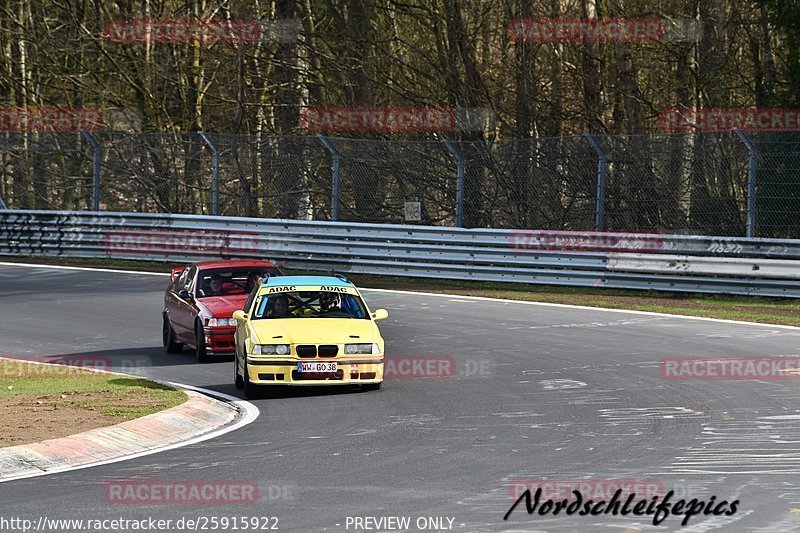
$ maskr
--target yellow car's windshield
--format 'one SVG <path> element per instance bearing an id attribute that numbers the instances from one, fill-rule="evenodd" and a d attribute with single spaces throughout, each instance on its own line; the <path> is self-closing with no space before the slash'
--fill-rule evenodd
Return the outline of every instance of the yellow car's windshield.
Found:
<path id="1" fill-rule="evenodd" d="M 284 292 L 275 294 L 263 295 L 256 303 L 252 319 L 293 318 L 341 318 L 368 319 L 368 314 L 365 306 L 359 295 L 343 293 L 311 290 L 313 291 Z"/>

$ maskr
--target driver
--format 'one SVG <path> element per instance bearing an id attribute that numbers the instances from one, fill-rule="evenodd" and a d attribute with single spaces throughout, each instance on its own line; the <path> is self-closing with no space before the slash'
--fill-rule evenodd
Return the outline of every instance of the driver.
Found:
<path id="1" fill-rule="evenodd" d="M 276 296 L 272 311 L 272 317 L 290 317 L 288 297 L 284 295 Z"/>
<path id="2" fill-rule="evenodd" d="M 341 312 L 340 304 L 339 300 L 339 296 L 333 293 L 323 292 L 320 297 L 320 308 L 321 312 Z"/>
<path id="3" fill-rule="evenodd" d="M 245 287 L 245 292 L 250 293 L 255 286 L 259 282 L 260 276 L 258 272 L 250 272 L 247 279 Z"/>
<path id="4" fill-rule="evenodd" d="M 218 274 L 213 274 L 211 278 L 210 287 L 211 292 L 210 295 L 222 295 L 223 278 Z"/>

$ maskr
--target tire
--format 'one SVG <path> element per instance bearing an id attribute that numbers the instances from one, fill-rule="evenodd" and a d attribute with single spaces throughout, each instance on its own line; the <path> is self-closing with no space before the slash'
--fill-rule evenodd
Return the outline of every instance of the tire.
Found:
<path id="1" fill-rule="evenodd" d="M 239 375 L 238 370 L 238 350 L 234 355 L 234 382 L 235 388 L 240 389 L 244 388 L 244 379 Z"/>
<path id="2" fill-rule="evenodd" d="M 368 391 L 376 391 L 381 389 L 382 383 L 383 382 L 377 382 L 379 383 L 374 383 L 366 384 L 362 385 L 363 390 Z"/>
<path id="3" fill-rule="evenodd" d="M 202 326 L 198 323 L 195 329 L 196 336 L 195 334 L 196 349 L 195 349 L 197 361 L 202 363 L 206 363 L 211 361 L 213 357 L 208 355 L 207 352 L 204 333 Z"/>
<path id="4" fill-rule="evenodd" d="M 165 316 L 163 317 L 162 336 L 163 345 L 166 353 L 172 354 L 182 352 L 184 344 L 176 342 L 174 332 L 169 322 L 169 319 Z"/>
<path id="5" fill-rule="evenodd" d="M 263 393 L 263 390 L 261 386 L 254 384 L 250 382 L 246 362 L 244 368 L 243 386 L 245 398 L 250 399 L 255 399 L 260 398 Z"/>

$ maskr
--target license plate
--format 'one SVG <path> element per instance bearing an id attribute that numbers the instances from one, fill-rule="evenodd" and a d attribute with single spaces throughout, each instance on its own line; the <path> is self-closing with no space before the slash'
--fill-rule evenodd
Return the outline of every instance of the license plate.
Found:
<path id="1" fill-rule="evenodd" d="M 338 369 L 338 364 L 335 362 L 300 362 L 297 367 L 297 371 L 301 373 L 307 372 L 310 373 L 335 373 Z"/>

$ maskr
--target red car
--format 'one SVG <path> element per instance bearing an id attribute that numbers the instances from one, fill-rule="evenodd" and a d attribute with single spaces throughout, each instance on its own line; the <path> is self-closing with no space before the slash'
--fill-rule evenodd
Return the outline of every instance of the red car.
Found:
<path id="1" fill-rule="evenodd" d="M 194 347 L 198 361 L 205 362 L 212 360 L 217 355 L 229 355 L 234 353 L 234 335 L 237 322 L 231 318 L 234 311 L 242 309 L 253 287 L 259 278 L 266 274 L 270 276 L 282 276 L 282 272 L 273 263 L 259 260 L 225 260 L 201 262 L 173 269 L 171 283 L 166 291 L 164 301 L 162 337 L 166 353 L 179 353 L 185 345 Z"/>

